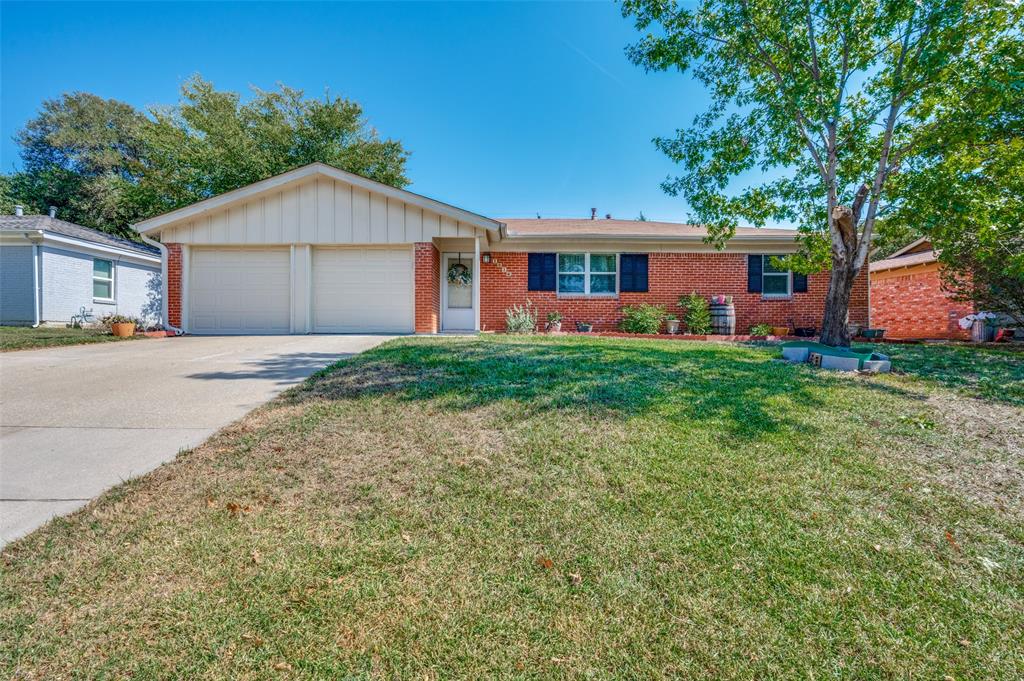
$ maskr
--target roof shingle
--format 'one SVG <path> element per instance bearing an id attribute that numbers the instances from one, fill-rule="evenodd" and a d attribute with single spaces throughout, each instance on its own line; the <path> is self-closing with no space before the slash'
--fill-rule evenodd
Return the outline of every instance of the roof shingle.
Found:
<path id="1" fill-rule="evenodd" d="M 159 250 L 154 247 L 118 237 L 111 234 L 45 215 L 27 215 L 23 216 L 3 215 L 0 218 L 0 231 L 14 231 L 39 230 L 104 245 L 133 251 L 142 254 L 152 256 L 159 256 Z"/>
<path id="2" fill-rule="evenodd" d="M 662 237 L 667 239 L 686 238 L 704 238 L 707 234 L 706 229 L 701 226 L 679 223 L 610 219 L 522 219 L 513 218 L 500 220 L 506 225 L 507 233 L 510 237 L 553 236 L 579 237 L 584 236 L 657 238 Z M 762 236 L 797 237 L 799 231 L 792 229 L 738 227 L 735 236 L 757 237 Z"/>

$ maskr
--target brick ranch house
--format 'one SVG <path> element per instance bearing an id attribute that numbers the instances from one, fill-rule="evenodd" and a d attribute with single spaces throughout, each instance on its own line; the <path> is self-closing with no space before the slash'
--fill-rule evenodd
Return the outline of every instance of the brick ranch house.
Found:
<path id="1" fill-rule="evenodd" d="M 871 290 L 871 317 L 873 326 L 886 329 L 886 337 L 925 339 L 968 339 L 971 331 L 959 329 L 958 320 L 974 312 L 970 304 L 954 300 L 942 287 L 940 265 L 932 245 L 925 237 L 899 250 L 887 258 L 870 264 Z"/>
<path id="2" fill-rule="evenodd" d="M 594 220 L 492 219 L 317 162 L 139 223 L 135 226 L 147 241 L 161 248 L 166 275 L 165 318 L 170 325 L 193 334 L 276 333 L 426 333 L 504 329 L 506 308 L 529 300 L 537 307 L 542 323 L 547 311 L 561 311 L 567 329 L 578 321 L 592 322 L 597 330 L 611 330 L 619 323 L 621 306 L 645 302 L 662 304 L 678 315 L 677 298 L 687 292 L 734 295 L 738 334 L 761 322 L 779 326 L 820 326 L 828 280 L 827 272 L 805 276 L 773 270 L 769 257 L 796 251 L 795 230 L 741 229 L 721 252 L 703 243 L 704 230 L 689 225 L 604 219 Z M 868 324 L 868 276 L 866 270 L 856 283 L 850 311 L 851 323 Z"/>

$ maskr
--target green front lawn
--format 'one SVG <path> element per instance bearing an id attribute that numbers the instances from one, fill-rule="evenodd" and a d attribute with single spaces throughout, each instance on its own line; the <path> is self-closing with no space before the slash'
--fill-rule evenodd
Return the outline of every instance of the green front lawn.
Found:
<path id="1" fill-rule="evenodd" d="M 322 373 L 152 474 L 117 488 L 68 520 L 60 520 L 5 550 L 0 577 L 0 675 L 17 678 L 653 678 L 1020 678 L 1024 673 L 1024 411 L 1009 403 L 970 397 L 931 377 L 837 375 L 777 361 L 778 348 L 619 339 L 502 337 L 400 339 Z M 1018 359 L 1006 371 L 1020 375 Z"/>
<path id="2" fill-rule="evenodd" d="M 116 341 L 131 340 L 137 337 L 122 338 L 114 336 L 108 331 L 104 329 L 85 328 L 43 327 L 34 328 L 28 327 L 0 326 L 0 352 L 70 345 L 97 343 Z"/>

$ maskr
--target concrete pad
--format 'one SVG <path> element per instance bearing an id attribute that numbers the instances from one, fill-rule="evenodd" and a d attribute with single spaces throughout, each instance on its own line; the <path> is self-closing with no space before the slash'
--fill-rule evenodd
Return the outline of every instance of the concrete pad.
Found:
<path id="1" fill-rule="evenodd" d="M 789 362 L 802 363 L 807 361 L 809 356 L 810 350 L 806 347 L 783 347 L 782 352 L 783 358 Z"/>
<path id="2" fill-rule="evenodd" d="M 860 360 L 856 357 L 844 357 L 832 355 L 826 355 L 822 354 L 820 366 L 825 369 L 829 369 L 847 371 L 858 371 L 860 366 Z"/>
<path id="3" fill-rule="evenodd" d="M 115 484 L 147 472 L 174 458 L 180 450 L 197 446 L 211 434 L 325 366 L 378 345 L 393 336 L 310 335 L 306 336 L 189 337 L 145 340 L 6 353 L 0 356 L 0 545 L 24 535 L 56 516 L 71 512 Z"/>
<path id="4" fill-rule="evenodd" d="M 887 360 L 868 360 L 864 362 L 862 370 L 866 372 L 875 373 L 887 373 L 891 372 L 891 361 Z"/>

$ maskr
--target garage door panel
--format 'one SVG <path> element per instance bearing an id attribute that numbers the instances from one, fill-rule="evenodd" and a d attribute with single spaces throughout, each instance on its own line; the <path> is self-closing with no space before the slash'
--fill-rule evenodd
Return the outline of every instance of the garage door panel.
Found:
<path id="1" fill-rule="evenodd" d="M 406 247 L 394 249 L 315 249 L 313 253 L 313 270 L 312 293 L 313 329 L 317 332 L 394 332 L 405 333 L 413 331 L 413 263 L 411 249 Z"/>
<path id="2" fill-rule="evenodd" d="M 290 257 L 288 249 L 195 249 L 192 254 L 190 265 L 190 330 L 195 333 L 249 333 L 256 334 L 290 332 Z"/>

